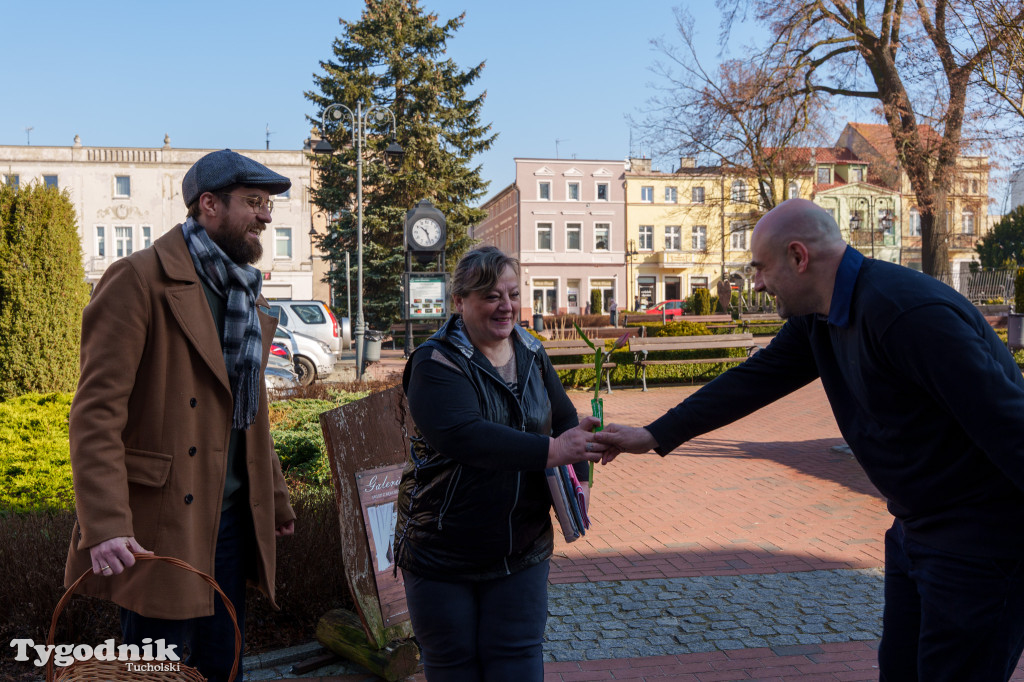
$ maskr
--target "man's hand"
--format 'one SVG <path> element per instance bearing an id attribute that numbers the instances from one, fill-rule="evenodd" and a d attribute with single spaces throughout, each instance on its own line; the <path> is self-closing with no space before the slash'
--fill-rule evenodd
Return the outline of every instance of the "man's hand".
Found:
<path id="1" fill-rule="evenodd" d="M 290 536 L 294 533 L 295 525 L 294 519 L 286 522 L 276 527 L 275 532 L 275 536 L 278 537 Z"/>
<path id="2" fill-rule="evenodd" d="M 564 432 L 556 438 L 549 438 L 549 447 L 546 467 L 550 468 L 586 460 L 595 462 L 600 461 L 606 447 L 595 441 L 596 434 L 590 431 L 600 425 L 600 420 L 591 416 L 584 418 L 578 426 Z"/>
<path id="3" fill-rule="evenodd" d="M 620 452 L 643 453 L 648 452 L 657 446 L 657 442 L 651 434 L 646 429 L 639 427 L 632 427 L 616 424 L 610 424 L 605 426 L 603 430 L 594 434 L 595 439 L 606 448 L 601 464 L 609 464 Z"/>
<path id="4" fill-rule="evenodd" d="M 115 537 L 98 544 L 90 548 L 92 567 L 94 574 L 102 575 L 108 577 L 119 574 L 136 563 L 133 553 L 153 554 L 137 543 L 134 537 Z"/>

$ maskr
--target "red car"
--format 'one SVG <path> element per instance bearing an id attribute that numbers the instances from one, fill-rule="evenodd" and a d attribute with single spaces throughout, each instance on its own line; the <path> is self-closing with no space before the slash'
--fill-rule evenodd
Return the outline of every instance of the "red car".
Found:
<path id="1" fill-rule="evenodd" d="M 651 314 L 662 315 L 663 311 L 666 319 L 674 319 L 683 316 L 686 302 L 686 299 L 671 299 L 659 303 L 647 309 L 645 314 Z"/>

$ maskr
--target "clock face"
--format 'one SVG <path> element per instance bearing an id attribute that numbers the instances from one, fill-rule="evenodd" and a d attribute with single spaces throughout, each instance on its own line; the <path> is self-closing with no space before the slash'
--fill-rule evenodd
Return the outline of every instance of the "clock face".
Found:
<path id="1" fill-rule="evenodd" d="M 412 227 L 411 234 L 412 241 L 421 247 L 431 247 L 437 244 L 441 238 L 441 228 L 437 221 L 429 218 L 421 218 L 414 223 Z"/>

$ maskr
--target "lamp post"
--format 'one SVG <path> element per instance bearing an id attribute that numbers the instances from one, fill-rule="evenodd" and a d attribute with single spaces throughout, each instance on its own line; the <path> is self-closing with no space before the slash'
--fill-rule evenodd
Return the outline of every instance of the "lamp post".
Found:
<path id="1" fill-rule="evenodd" d="M 363 375 L 365 324 L 363 309 L 363 212 L 362 189 L 362 150 L 365 143 L 366 123 L 371 115 L 376 123 L 390 116 L 391 122 L 392 141 L 385 151 L 385 156 L 389 159 L 400 161 L 404 155 L 404 150 L 396 141 L 397 122 L 394 114 L 387 108 L 380 105 L 371 104 L 364 110 L 362 100 L 357 102 L 355 111 L 340 103 L 330 105 L 323 111 L 321 123 L 321 138 L 313 148 L 314 154 L 331 154 L 334 150 L 327 140 L 326 122 L 329 114 L 333 120 L 338 121 L 347 113 L 356 149 L 357 221 L 357 308 L 354 332 L 354 339 L 356 347 L 356 372 L 358 381 L 362 381 Z"/>
<path id="2" fill-rule="evenodd" d="M 870 232 L 871 256 L 873 259 L 875 255 L 874 246 L 874 234 L 871 215 L 872 203 L 867 197 L 860 197 L 857 201 L 857 211 L 853 212 L 850 219 L 850 224 L 851 230 L 859 230 L 863 221 L 859 214 L 862 205 L 867 208 L 867 228 Z"/>
<path id="3" fill-rule="evenodd" d="M 627 305 L 629 305 L 639 296 L 638 287 L 634 287 L 634 278 L 630 276 L 630 271 L 634 256 L 638 254 L 636 247 L 635 240 L 631 239 L 628 242 L 628 247 L 626 252 L 627 260 L 627 297 L 632 296 L 632 299 L 627 300 Z M 636 312 L 640 312 L 638 309 Z"/>

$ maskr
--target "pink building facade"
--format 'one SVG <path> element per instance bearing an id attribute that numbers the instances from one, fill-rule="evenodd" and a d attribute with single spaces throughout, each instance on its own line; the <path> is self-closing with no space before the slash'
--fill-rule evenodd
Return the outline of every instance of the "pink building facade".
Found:
<path id="1" fill-rule="evenodd" d="M 502 190 L 483 205 L 489 217 L 473 228 L 472 236 L 483 243 L 497 246 L 521 261 L 522 320 L 532 320 L 533 314 L 582 314 L 587 312 L 592 290 L 600 292 L 602 309 L 588 311 L 593 313 L 607 312 L 613 299 L 622 310 L 631 307 L 625 300 L 625 161 L 561 159 L 526 159 L 516 158 L 516 181 Z"/>

